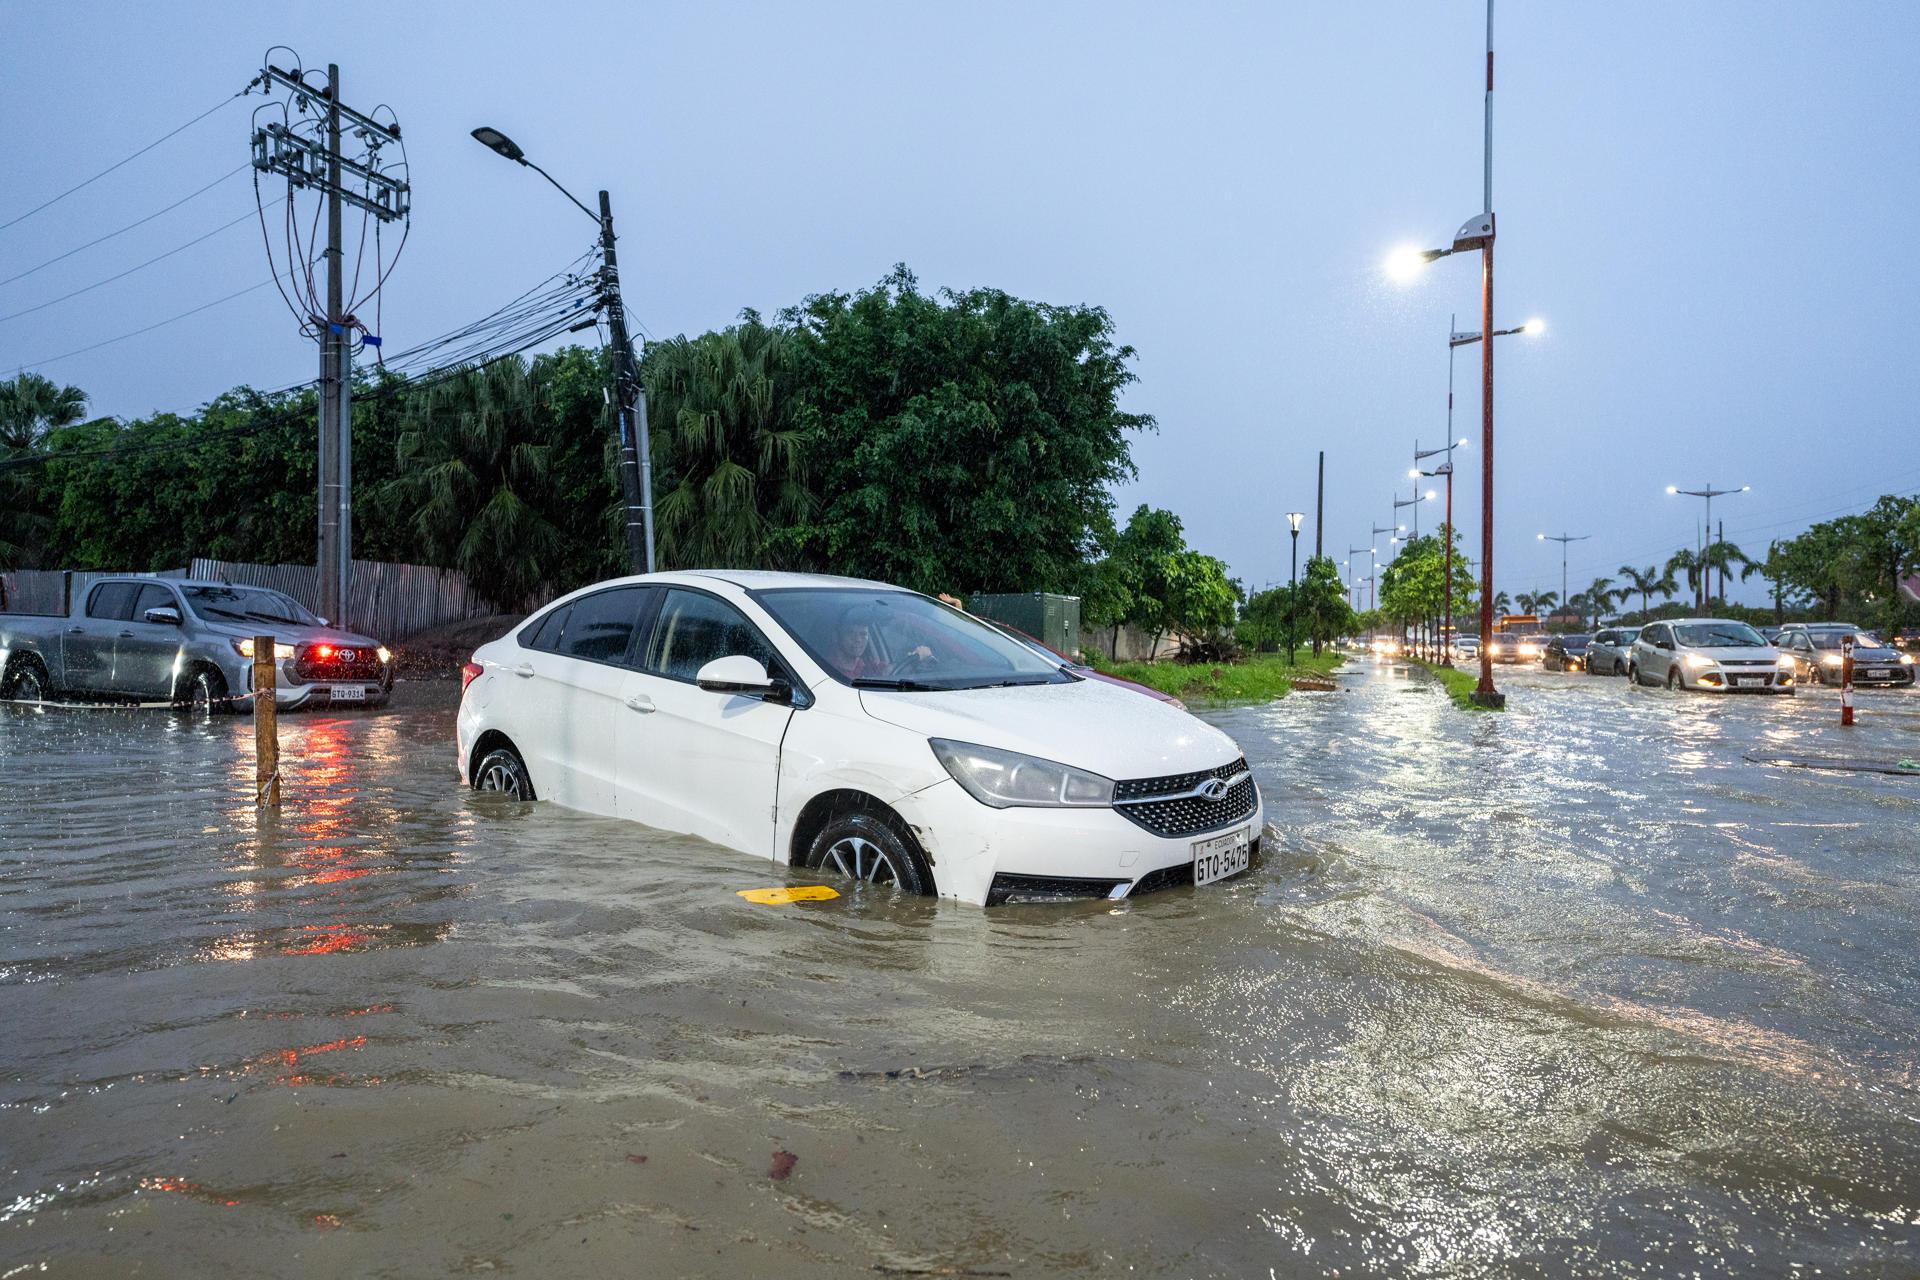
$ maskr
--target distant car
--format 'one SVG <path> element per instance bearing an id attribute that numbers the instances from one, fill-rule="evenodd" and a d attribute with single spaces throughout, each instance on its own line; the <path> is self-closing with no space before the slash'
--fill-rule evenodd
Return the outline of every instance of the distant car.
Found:
<path id="1" fill-rule="evenodd" d="M 1768 644 L 1758 632 L 1746 623 L 1728 619 L 1692 618 L 1650 624 L 1643 627 L 1632 648 L 1629 675 L 1635 685 L 1663 685 L 1668 688 L 1720 692 L 1762 692 L 1792 695 L 1796 686 L 1794 660 Z"/>
<path id="2" fill-rule="evenodd" d="M 1368 646 L 1369 652 L 1376 657 L 1390 657 L 1397 656 L 1401 651 L 1401 646 L 1398 641 L 1387 637 L 1378 637 L 1369 641 Z"/>
<path id="3" fill-rule="evenodd" d="M 1542 664 L 1545 669 L 1560 671 L 1580 671 L 1584 669 L 1592 637 L 1585 634 L 1554 635 L 1548 642 L 1543 655 Z"/>
<path id="4" fill-rule="evenodd" d="M 1632 646 L 1640 631 L 1639 627 L 1617 627 L 1602 630 L 1595 635 L 1588 648 L 1586 666 L 1589 674 L 1619 676 L 1628 674 Z"/>
<path id="5" fill-rule="evenodd" d="M 1767 642 L 1778 647 L 1781 638 L 1786 629 L 1784 626 L 1758 627 L 1759 632 Z"/>
<path id="6" fill-rule="evenodd" d="M 1534 663 L 1540 660 L 1546 646 L 1546 637 L 1539 633 L 1527 632 L 1497 633 L 1489 642 L 1488 651 L 1494 662 L 1507 664 L 1524 663 Z"/>
<path id="7" fill-rule="evenodd" d="M 1839 684 L 1842 677 L 1842 640 L 1849 635 L 1853 638 L 1853 679 L 1857 686 L 1911 686 L 1915 681 L 1915 658 L 1883 643 L 1877 635 L 1850 624 L 1795 624 L 1784 627 L 1778 645 L 1793 661 L 1802 683 Z"/>

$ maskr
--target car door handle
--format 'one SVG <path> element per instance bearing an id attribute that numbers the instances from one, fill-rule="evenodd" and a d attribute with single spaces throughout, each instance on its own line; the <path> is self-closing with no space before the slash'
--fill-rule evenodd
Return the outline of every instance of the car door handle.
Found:
<path id="1" fill-rule="evenodd" d="M 118 633 L 118 638 L 134 638 L 134 633 L 129 630 L 123 630 Z"/>
<path id="2" fill-rule="evenodd" d="M 656 706 L 650 697 L 640 694 L 625 697 L 625 705 L 633 711 L 641 713 L 651 713 L 656 710 Z"/>
<path id="3" fill-rule="evenodd" d="M 532 677 L 535 673 L 533 666 L 529 663 L 523 663 L 509 668 L 514 675 L 524 678 Z"/>
<path id="4" fill-rule="evenodd" d="M 70 635 L 81 635 L 85 634 L 85 628 L 76 626 L 68 628 L 66 633 Z"/>

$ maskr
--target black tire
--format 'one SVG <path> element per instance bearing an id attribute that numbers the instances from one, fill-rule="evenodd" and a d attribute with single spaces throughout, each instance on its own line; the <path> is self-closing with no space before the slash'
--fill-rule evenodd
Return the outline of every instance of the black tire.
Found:
<path id="1" fill-rule="evenodd" d="M 196 717 L 207 717 L 227 711 L 230 704 L 225 679 L 217 669 L 202 666 L 189 672 L 185 686 L 176 689 L 175 704 L 178 709 L 186 711 Z"/>
<path id="2" fill-rule="evenodd" d="M 42 702 L 48 699 L 50 689 L 46 673 L 37 659 L 30 657 L 23 657 L 14 661 L 7 670 L 4 679 L 0 681 L 0 699 L 24 702 Z"/>
<path id="3" fill-rule="evenodd" d="M 1637 664 L 1630 664 L 1627 671 L 1627 677 L 1630 683 L 1630 687 L 1635 688 L 1641 687 L 1642 682 L 1638 671 Z"/>
<path id="4" fill-rule="evenodd" d="M 1678 663 L 1669 666 L 1665 687 L 1670 691 L 1678 691 L 1683 689 Z"/>
<path id="5" fill-rule="evenodd" d="M 473 770 L 471 782 L 472 789 L 478 792 L 503 795 L 516 801 L 529 802 L 537 798 L 524 762 L 517 751 L 510 746 L 499 746 L 486 752 Z"/>
<path id="6" fill-rule="evenodd" d="M 891 887 L 908 896 L 930 896 L 936 892 L 932 871 L 916 841 L 901 831 L 887 816 L 867 809 L 839 813 L 830 818 L 815 838 L 806 855 L 806 866 L 843 878 L 881 887 Z"/>

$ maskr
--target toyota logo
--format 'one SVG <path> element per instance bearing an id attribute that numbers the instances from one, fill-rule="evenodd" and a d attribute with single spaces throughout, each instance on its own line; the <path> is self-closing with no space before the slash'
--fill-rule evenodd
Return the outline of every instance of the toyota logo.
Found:
<path id="1" fill-rule="evenodd" d="M 341 649 L 336 652 L 338 657 L 342 662 L 349 663 L 356 661 L 357 655 L 353 649 Z"/>
<path id="2" fill-rule="evenodd" d="M 1217 802 L 1226 798 L 1230 789 L 1228 785 L 1224 780 L 1217 778 L 1210 778 L 1198 786 L 1198 792 L 1201 797 L 1211 801 Z"/>

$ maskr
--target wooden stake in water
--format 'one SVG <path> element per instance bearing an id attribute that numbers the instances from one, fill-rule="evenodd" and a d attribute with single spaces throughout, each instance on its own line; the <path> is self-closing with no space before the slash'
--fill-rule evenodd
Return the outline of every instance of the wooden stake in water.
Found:
<path id="1" fill-rule="evenodd" d="M 258 807 L 280 807 L 280 786 L 278 772 L 279 749 L 277 733 L 275 637 L 268 635 L 253 637 L 253 697 L 256 755 L 256 803 Z"/>

